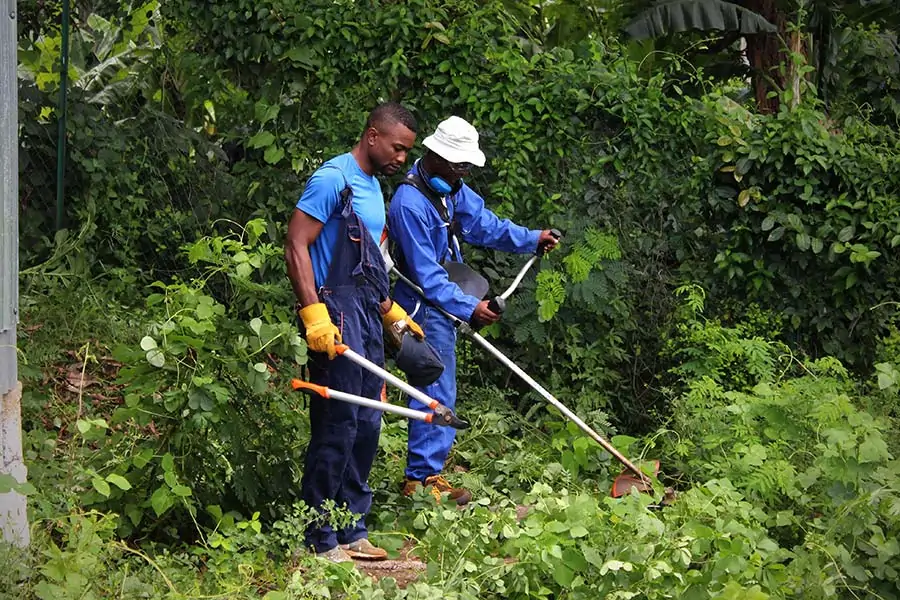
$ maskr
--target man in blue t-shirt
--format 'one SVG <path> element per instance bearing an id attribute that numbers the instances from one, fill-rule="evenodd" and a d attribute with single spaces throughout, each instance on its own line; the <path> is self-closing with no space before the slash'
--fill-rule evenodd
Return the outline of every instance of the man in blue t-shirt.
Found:
<path id="1" fill-rule="evenodd" d="M 310 379 L 320 385 L 372 399 L 380 399 L 383 381 L 344 357 L 336 358 L 336 344 L 342 343 L 380 367 L 384 362 L 382 328 L 393 328 L 402 320 L 406 329 L 421 339 L 424 333 L 400 305 L 390 300 L 387 270 L 378 246 L 385 227 L 385 204 L 376 174 L 393 175 L 402 167 L 415 140 L 416 122 L 409 111 L 397 103 L 384 103 L 372 110 L 358 144 L 348 153 L 330 159 L 311 175 L 289 223 L 285 249 L 288 275 L 298 302 L 297 309 L 308 345 Z M 316 397 L 310 402 L 310 433 L 300 494 L 308 506 L 319 510 L 328 499 L 362 517 L 355 523 L 335 532 L 324 515 L 307 529 L 304 543 L 319 555 L 339 563 L 353 558 L 384 559 L 387 553 L 369 542 L 364 518 L 371 506 L 372 493 L 367 480 L 377 448 L 382 412 L 373 409 Z"/>
<path id="2" fill-rule="evenodd" d="M 467 294 L 450 279 L 443 265 L 446 261 L 462 262 L 460 241 L 498 250 L 519 253 L 535 252 L 539 246 L 547 250 L 554 248 L 558 241 L 549 230 L 531 230 L 498 217 L 486 207 L 483 198 L 461 180 L 474 167 L 484 167 L 485 157 L 478 145 L 478 131 L 463 119 L 453 116 L 440 123 L 434 134 L 425 139 L 426 154 L 410 171 L 422 182 L 424 193 L 414 185 L 401 185 L 394 194 L 388 213 L 389 231 L 400 252 L 394 258 L 401 273 L 422 289 L 428 302 L 422 302 L 418 294 L 402 281 L 396 284 L 394 294 L 395 300 L 423 325 L 427 338 L 444 363 L 444 372 L 434 383 L 421 389 L 432 398 L 452 409 L 456 400 L 456 331 L 453 322 L 428 303 L 440 307 L 463 321 L 481 325 L 495 322 L 501 317 L 490 310 L 488 301 Z M 453 428 L 420 427 L 418 423 L 410 420 L 408 434 L 408 457 L 403 495 L 410 495 L 423 484 L 437 496 L 444 492 L 459 505 L 466 504 L 472 498 L 468 490 L 452 487 L 441 473 L 455 437 Z M 412 399 L 409 406 L 420 411 L 428 408 Z"/>

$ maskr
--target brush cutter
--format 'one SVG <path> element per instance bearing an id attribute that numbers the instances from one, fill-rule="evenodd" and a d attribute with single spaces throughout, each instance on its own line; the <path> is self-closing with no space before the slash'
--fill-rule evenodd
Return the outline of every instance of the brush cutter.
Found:
<path id="1" fill-rule="evenodd" d="M 394 267 L 392 271 L 423 298 L 450 320 L 458 331 L 472 339 L 495 357 L 590 437 L 625 467 L 627 471 L 619 475 L 614 481 L 611 493 L 615 498 L 628 493 L 635 487 L 639 492 L 650 492 L 653 488 L 651 479 L 637 466 L 621 453 L 615 447 L 551 394 L 516 364 L 491 344 L 467 322 L 455 316 L 428 300 L 422 289 L 401 273 Z M 493 300 L 501 299 L 496 304 L 501 312 L 505 307 L 505 301 L 519 284 L 527 271 L 543 253 L 543 249 L 539 249 L 518 274 L 513 283 L 504 293 Z M 657 476 L 659 469 L 659 462 L 655 460 L 652 476 Z"/>
<path id="2" fill-rule="evenodd" d="M 295 379 L 291 380 L 293 389 L 309 394 L 316 394 L 322 397 L 355 404 L 440 426 L 448 426 L 457 429 L 465 429 L 469 427 L 469 423 L 459 418 L 450 409 L 354 351 L 344 344 L 338 344 L 335 348 L 337 354 L 353 362 L 369 372 L 379 376 L 429 407 L 434 413 L 428 413 L 386 403 Z"/>

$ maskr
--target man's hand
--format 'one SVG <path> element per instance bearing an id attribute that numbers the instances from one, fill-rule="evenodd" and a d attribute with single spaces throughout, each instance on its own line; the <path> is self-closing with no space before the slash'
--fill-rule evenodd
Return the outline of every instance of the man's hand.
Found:
<path id="1" fill-rule="evenodd" d="M 336 355 L 335 345 L 343 340 L 339 329 L 332 323 L 325 304 L 320 302 L 301 308 L 298 312 L 306 331 L 306 339 L 308 348 L 317 352 L 327 353 L 330 359 L 334 359 Z"/>
<path id="2" fill-rule="evenodd" d="M 421 340 L 424 339 L 424 333 L 422 329 L 407 313 L 399 304 L 393 302 L 388 310 L 382 317 L 384 327 L 391 333 L 398 332 L 404 327 L 410 331 L 414 336 Z M 398 329 L 395 325 L 402 322 Z"/>
<path id="3" fill-rule="evenodd" d="M 497 322 L 501 316 L 493 312 L 488 308 L 489 300 L 482 300 L 475 308 L 472 315 L 472 320 L 479 325 L 488 325 Z"/>
<path id="4" fill-rule="evenodd" d="M 538 255 L 551 251 L 558 245 L 560 240 L 555 233 L 559 233 L 549 229 L 541 231 L 538 241 L 537 248 Z"/>

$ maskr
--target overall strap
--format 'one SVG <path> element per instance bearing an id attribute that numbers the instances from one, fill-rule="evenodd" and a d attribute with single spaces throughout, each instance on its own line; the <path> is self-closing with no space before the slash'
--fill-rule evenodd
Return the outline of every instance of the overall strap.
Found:
<path id="1" fill-rule="evenodd" d="M 340 213 L 345 219 L 352 210 L 352 201 L 353 191 L 345 173 L 341 168 L 333 164 L 326 163 L 319 168 L 323 169 L 328 168 L 337 170 L 341 175 L 344 182 L 344 187 L 339 193 L 340 201 L 334 212 L 336 213 Z"/>

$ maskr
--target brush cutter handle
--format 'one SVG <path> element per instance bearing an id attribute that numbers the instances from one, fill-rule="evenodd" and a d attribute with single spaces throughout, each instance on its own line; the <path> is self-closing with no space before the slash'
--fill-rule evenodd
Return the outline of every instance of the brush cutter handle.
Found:
<path id="1" fill-rule="evenodd" d="M 549 242 L 543 242 L 538 247 L 535 253 L 521 269 L 510 286 L 501 294 L 491 299 L 488 305 L 488 309 L 499 315 L 505 311 L 506 307 L 506 301 L 519 285 L 526 274 L 535 262 L 546 253 L 546 247 Z M 557 240 L 561 240 L 562 234 L 558 229 L 551 229 L 549 234 Z"/>
<path id="2" fill-rule="evenodd" d="M 539 244 L 535 254 L 541 258 L 547 251 L 546 247 L 549 242 L 544 242 Z M 558 241 L 562 238 L 562 234 L 560 230 L 554 228 L 550 230 L 550 235 Z"/>
<path id="3" fill-rule="evenodd" d="M 506 303 L 505 299 L 501 296 L 496 296 L 489 301 L 487 308 L 492 312 L 498 315 L 500 315 L 504 312 L 506 307 Z"/>
<path id="4" fill-rule="evenodd" d="M 431 423 L 438 425 L 444 425 L 459 429 L 469 428 L 469 423 L 459 418 L 450 409 L 386 370 L 373 363 L 343 344 L 338 344 L 335 348 L 337 354 L 350 360 L 364 369 L 380 377 L 427 406 L 432 409 L 436 418 Z"/>

